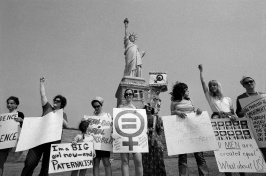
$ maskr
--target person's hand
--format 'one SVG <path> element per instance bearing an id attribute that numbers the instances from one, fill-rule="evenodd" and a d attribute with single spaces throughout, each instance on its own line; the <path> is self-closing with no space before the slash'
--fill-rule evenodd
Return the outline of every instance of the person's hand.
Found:
<path id="1" fill-rule="evenodd" d="M 235 115 L 229 115 L 229 117 L 232 122 L 236 121 L 237 116 Z"/>
<path id="2" fill-rule="evenodd" d="M 201 63 L 199 66 L 198 64 L 198 67 L 201 73 L 203 71 L 203 67 Z"/>
<path id="3" fill-rule="evenodd" d="M 179 116 L 183 119 L 184 119 L 188 116 L 186 114 L 181 112 L 180 114 L 179 112 Z"/>
<path id="4" fill-rule="evenodd" d="M 245 116 L 248 111 L 248 109 L 242 109 L 240 112 L 241 114 Z"/>
<path id="5" fill-rule="evenodd" d="M 219 112 L 220 118 L 227 118 L 228 116 L 229 115 L 224 112 Z"/>
<path id="6" fill-rule="evenodd" d="M 73 142 L 72 140 L 72 145 L 76 145 L 77 143 L 78 142 L 74 140 Z"/>
<path id="7" fill-rule="evenodd" d="M 23 122 L 23 119 L 20 117 L 18 117 L 14 119 L 16 122 Z"/>
<path id="8" fill-rule="evenodd" d="M 198 115 L 202 114 L 202 111 L 199 107 L 196 111 L 196 115 Z"/>
<path id="9" fill-rule="evenodd" d="M 46 78 L 45 77 L 41 77 L 40 80 L 40 82 L 45 82 Z"/>

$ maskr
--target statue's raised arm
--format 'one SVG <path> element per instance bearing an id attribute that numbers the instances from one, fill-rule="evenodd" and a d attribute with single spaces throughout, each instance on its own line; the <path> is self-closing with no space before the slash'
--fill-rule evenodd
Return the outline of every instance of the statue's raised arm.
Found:
<path id="1" fill-rule="evenodd" d="M 139 50 L 136 44 L 134 43 L 136 40 L 137 39 L 136 34 L 129 34 L 128 36 L 128 30 L 127 32 L 128 24 L 129 22 L 127 18 L 124 20 L 125 30 L 125 36 L 124 41 L 125 53 L 124 51 L 125 59 L 125 65 L 124 76 L 141 77 L 141 73 L 142 63 L 141 58 L 145 55 L 145 51 L 139 51 Z"/>

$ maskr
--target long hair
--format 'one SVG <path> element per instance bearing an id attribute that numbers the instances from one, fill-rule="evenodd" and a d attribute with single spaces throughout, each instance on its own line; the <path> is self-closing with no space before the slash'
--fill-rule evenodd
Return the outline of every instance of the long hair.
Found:
<path id="1" fill-rule="evenodd" d="M 184 83 L 180 82 L 176 82 L 172 89 L 172 92 L 170 92 L 171 97 L 171 101 L 181 101 L 183 96 L 184 96 L 185 93 L 188 88 L 188 86 Z"/>
<path id="2" fill-rule="evenodd" d="M 223 97 L 222 89 L 221 85 L 218 81 L 214 80 L 211 80 L 211 82 L 210 80 L 208 84 L 209 90 L 210 97 L 211 96 L 215 98 L 222 99 Z M 216 92 L 212 92 L 210 91 L 210 87 L 212 84 L 216 84 L 217 86 L 217 91 Z"/>

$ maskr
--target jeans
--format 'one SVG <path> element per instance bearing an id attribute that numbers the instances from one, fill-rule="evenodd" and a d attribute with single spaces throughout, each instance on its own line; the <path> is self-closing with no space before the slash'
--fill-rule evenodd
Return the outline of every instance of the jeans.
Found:
<path id="1" fill-rule="evenodd" d="M 194 156 L 196 160 L 198 168 L 199 176 L 209 176 L 209 172 L 207 167 L 206 162 L 203 155 L 203 152 L 198 152 L 194 153 Z M 188 173 L 187 158 L 187 154 L 180 154 L 179 157 L 178 162 L 179 172 L 179 176 L 186 176 L 190 175 Z"/>

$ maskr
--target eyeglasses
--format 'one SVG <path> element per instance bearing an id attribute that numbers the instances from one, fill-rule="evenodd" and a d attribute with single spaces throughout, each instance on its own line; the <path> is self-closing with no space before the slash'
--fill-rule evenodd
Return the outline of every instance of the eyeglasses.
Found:
<path id="1" fill-rule="evenodd" d="M 100 105 L 99 105 L 95 106 L 92 107 L 95 109 L 100 107 Z"/>
<path id="2" fill-rule="evenodd" d="M 61 101 L 59 100 L 54 100 L 54 103 L 61 103 Z"/>
<path id="3" fill-rule="evenodd" d="M 251 84 L 255 81 L 251 80 L 243 83 L 246 84 L 244 85 Z"/>
<path id="4" fill-rule="evenodd" d="M 130 93 L 125 93 L 125 96 L 132 96 L 134 94 Z"/>

